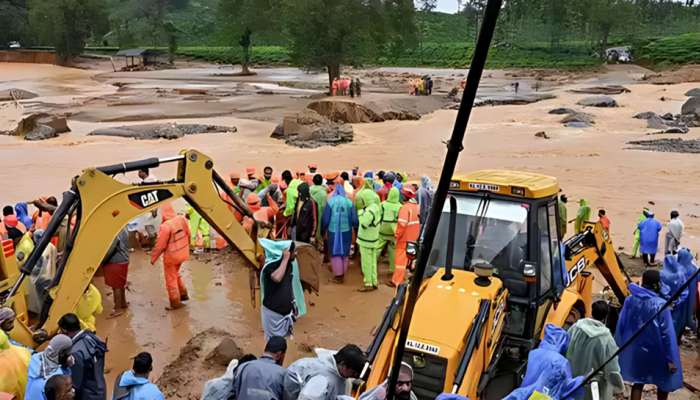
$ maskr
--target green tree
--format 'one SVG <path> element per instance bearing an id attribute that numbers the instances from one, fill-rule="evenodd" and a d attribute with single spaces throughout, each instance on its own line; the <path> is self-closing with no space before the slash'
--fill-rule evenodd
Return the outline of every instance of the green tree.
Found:
<path id="1" fill-rule="evenodd" d="M 606 52 L 611 34 L 616 31 L 622 31 L 633 28 L 632 24 L 635 19 L 637 9 L 633 0 L 581 0 L 578 4 L 580 8 L 580 14 L 588 25 L 590 38 L 597 53 L 603 60 L 606 56 Z"/>
<path id="2" fill-rule="evenodd" d="M 228 39 L 229 42 L 237 42 L 241 47 L 243 51 L 242 74 L 246 75 L 250 73 L 249 67 L 251 55 L 251 47 L 253 43 L 253 35 L 257 33 L 261 33 L 273 30 L 279 30 L 280 26 L 280 13 L 282 10 L 282 5 L 280 0 L 220 0 L 219 5 L 219 21 L 224 34 Z"/>
<path id="3" fill-rule="evenodd" d="M 27 6 L 25 0 L 0 0 L 0 47 L 4 47 L 9 41 L 21 41 L 26 38 L 27 20 Z"/>
<path id="4" fill-rule="evenodd" d="M 291 41 L 292 58 L 299 64 L 308 67 L 326 67 L 330 86 L 334 78 L 339 77 L 341 65 L 350 64 L 358 65 L 376 50 L 377 44 L 372 39 L 372 32 L 377 28 L 370 23 L 370 10 L 365 1 L 361 0 L 297 0 L 287 3 L 285 18 Z"/>
<path id="5" fill-rule="evenodd" d="M 419 0 L 421 8 L 422 11 L 427 12 L 432 12 L 437 6 L 437 0 Z"/>
<path id="6" fill-rule="evenodd" d="M 103 27 L 102 22 L 106 20 L 104 13 L 104 4 L 102 0 L 30 0 L 29 7 L 29 20 L 31 29 L 41 43 L 50 43 L 55 47 L 60 63 L 68 63 L 82 52 L 88 39 L 94 33 L 98 33 Z"/>

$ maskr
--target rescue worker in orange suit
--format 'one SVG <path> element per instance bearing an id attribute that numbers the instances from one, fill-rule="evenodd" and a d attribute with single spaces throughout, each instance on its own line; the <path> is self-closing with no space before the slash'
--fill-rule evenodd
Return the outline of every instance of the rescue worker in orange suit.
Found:
<path id="1" fill-rule="evenodd" d="M 172 206 L 168 205 L 163 207 L 163 222 L 161 225 L 156 244 L 151 253 L 151 264 L 155 264 L 159 257 L 163 254 L 163 263 L 166 286 L 170 304 L 167 310 L 174 310 L 184 306 L 181 302 L 189 300 L 188 293 L 180 275 L 180 269 L 183 262 L 189 260 L 190 246 L 189 248 L 190 231 L 188 223 L 184 216 L 175 214 Z"/>
<path id="2" fill-rule="evenodd" d="M 274 222 L 274 218 L 279 210 L 276 202 L 272 198 L 269 193 L 266 195 L 268 207 L 263 207 L 260 199 L 258 195 L 254 193 L 250 193 L 246 199 L 247 206 L 253 214 L 253 218 L 246 216 L 243 219 L 243 228 L 250 234 L 252 233 L 255 221 L 260 222 L 270 228 Z M 258 237 L 267 237 L 264 231 L 258 230 Z"/>
<path id="3" fill-rule="evenodd" d="M 408 263 L 408 257 L 406 253 L 406 249 L 408 241 L 417 241 L 420 233 L 420 221 L 419 219 L 420 209 L 415 197 L 415 192 L 413 188 L 407 185 L 403 191 L 406 201 L 401 207 L 399 211 L 396 232 L 395 265 L 395 269 L 392 278 L 392 285 L 397 286 L 404 282 Z"/>

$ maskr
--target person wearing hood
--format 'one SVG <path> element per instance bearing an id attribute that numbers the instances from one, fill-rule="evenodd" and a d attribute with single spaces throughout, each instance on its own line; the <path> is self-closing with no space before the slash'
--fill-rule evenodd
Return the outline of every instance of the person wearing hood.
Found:
<path id="1" fill-rule="evenodd" d="M 552 399 L 565 400 L 572 400 L 576 398 L 578 393 L 572 393 L 572 390 L 582 382 L 584 378 L 580 377 L 573 378 L 571 367 L 565 356 L 569 342 L 569 337 L 566 331 L 552 324 L 546 324 L 544 336 L 537 349 L 529 352 L 526 372 L 520 387 L 509 394 L 503 400 L 527 400 L 535 391 L 548 394 Z"/>
<path id="2" fill-rule="evenodd" d="M 101 294 L 99 291 L 94 285 L 90 283 L 79 300 L 77 307 L 76 305 L 75 313 L 80 320 L 81 327 L 91 332 L 96 332 L 96 315 L 103 313 L 102 298 Z"/>
<path id="3" fill-rule="evenodd" d="M 633 384 L 630 400 L 641 400 L 644 384 L 656 385 L 658 400 L 668 399 L 668 394 L 683 387 L 682 369 L 679 348 L 673 325 L 671 312 L 667 307 L 655 318 L 654 322 L 646 326 L 640 335 L 627 347 L 619 354 L 619 361 L 623 378 Z M 641 286 L 634 284 L 628 285 L 631 295 L 626 298 L 618 320 L 615 337 L 618 346 L 622 346 L 651 318 L 666 304 L 660 295 L 662 286 L 659 270 L 649 269 L 643 273 Z"/>
<path id="4" fill-rule="evenodd" d="M 685 248 L 681 248 L 678 253 L 677 259 L 679 264 L 683 267 L 686 281 L 693 278 L 688 287 L 688 300 L 686 306 L 686 325 L 692 329 L 697 330 L 698 326 L 695 315 L 696 305 L 697 307 L 698 287 L 698 277 L 692 278 L 698 268 L 689 249 Z"/>
<path id="5" fill-rule="evenodd" d="M 343 185 L 336 184 L 334 192 L 331 198 L 329 199 L 322 218 L 322 227 L 323 233 L 327 235 L 327 244 L 331 260 L 331 264 L 334 275 L 334 281 L 337 283 L 342 283 L 347 272 L 349 261 L 350 250 L 352 242 L 353 230 L 357 230 L 359 223 L 355 208 L 351 201 L 346 196 Z"/>
<path id="6" fill-rule="evenodd" d="M 165 400 L 165 397 L 155 384 L 150 382 L 149 376 L 152 369 L 153 360 L 151 355 L 147 352 L 141 352 L 134 359 L 132 369 L 123 372 L 116 378 L 113 394 L 113 400 Z"/>
<path id="7" fill-rule="evenodd" d="M 310 195 L 316 204 L 317 212 L 317 218 L 316 241 L 318 244 L 322 244 L 323 238 L 321 226 L 321 222 L 328 199 L 328 194 L 326 186 L 323 183 L 323 176 L 319 174 L 315 174 L 313 177 L 313 186 L 310 187 Z"/>
<path id="8" fill-rule="evenodd" d="M 302 182 L 301 180 L 293 178 L 291 171 L 285 170 L 282 174 L 282 179 L 286 186 L 285 194 L 286 204 L 282 216 L 290 220 L 292 218 L 295 212 L 296 208 L 298 193 L 298 187 Z M 291 229 L 288 225 L 284 233 L 286 234 L 285 238 L 290 237 L 291 233 Z M 279 220 L 282 224 L 287 222 Z"/>
<path id="9" fill-rule="evenodd" d="M 406 251 L 408 242 L 412 242 L 417 241 L 420 234 L 420 209 L 415 197 L 414 189 L 407 185 L 403 192 L 407 200 L 400 208 L 398 216 L 396 232 L 396 248 L 395 269 L 393 273 L 391 282 L 393 286 L 397 286 L 404 282 L 409 261 Z"/>
<path id="10" fill-rule="evenodd" d="M 307 313 L 303 291 L 301 284 L 299 268 L 296 258 L 295 246 L 293 241 L 274 241 L 266 239 L 259 239 L 260 244 L 263 248 L 265 253 L 265 261 L 260 274 L 261 312 L 262 325 L 266 341 L 275 336 L 288 337 L 292 335 L 294 322 L 299 317 Z"/>
<path id="11" fill-rule="evenodd" d="M 188 205 L 187 210 L 187 217 L 189 225 L 190 237 L 190 247 L 194 250 L 195 254 L 201 253 L 206 249 L 211 249 L 211 227 L 207 221 L 192 207 Z"/>
<path id="12" fill-rule="evenodd" d="M 74 358 L 71 354 L 72 341 L 71 338 L 63 334 L 58 334 L 51 339 L 47 348 L 42 352 L 38 352 L 31 356 L 28 369 L 28 378 L 24 398 L 28 400 L 46 400 L 44 393 L 44 387 L 48 379 L 55 375 L 71 375 L 71 368 L 74 362 Z"/>
<path id="13" fill-rule="evenodd" d="M 387 199 L 381 203 L 381 224 L 379 230 L 378 254 L 380 254 L 383 248 L 387 246 L 387 255 L 389 263 L 390 272 L 393 273 L 395 268 L 396 231 L 399 212 L 401 208 L 400 195 L 398 188 L 392 187 L 389 191 Z"/>
<path id="14" fill-rule="evenodd" d="M 366 362 L 366 357 L 360 348 L 349 343 L 337 352 L 323 349 L 315 349 L 317 357 L 300 359 L 289 365 L 284 381 L 284 400 L 335 400 L 337 396 L 346 395 L 346 380 L 358 378 Z"/>
<path id="15" fill-rule="evenodd" d="M 0 392 L 8 393 L 15 396 L 17 400 L 23 400 L 27 381 L 27 374 L 30 357 L 30 352 L 26 348 L 12 344 L 4 331 L 0 331 Z"/>
<path id="16" fill-rule="evenodd" d="M 26 231 L 32 230 L 33 226 L 33 221 L 28 211 L 28 205 L 24 202 L 20 202 L 15 205 L 15 210 L 16 216 L 18 220 L 24 227 Z"/>
<path id="17" fill-rule="evenodd" d="M 249 362 L 239 368 L 236 372 L 232 387 L 231 396 L 237 400 L 260 400 L 264 399 L 275 400 L 282 400 L 284 389 L 284 380 L 287 372 L 283 365 L 287 349 L 287 344 L 285 338 L 278 336 L 274 336 L 267 341 L 263 354 L 259 358 Z"/>
<path id="18" fill-rule="evenodd" d="M 684 225 L 682 221 L 679 216 L 679 211 L 673 210 L 670 214 L 670 220 L 667 226 L 667 231 L 665 237 L 665 249 L 664 254 L 676 254 L 678 250 L 683 233 L 684 229 Z"/>
<path id="19" fill-rule="evenodd" d="M 251 354 L 247 354 L 238 359 L 232 359 L 229 363 L 226 370 L 222 376 L 208 380 L 204 385 L 201 400 L 229 400 L 231 389 L 238 369 L 248 362 L 256 360 L 258 358 Z"/>
<path id="20" fill-rule="evenodd" d="M 48 290 L 56 273 L 56 266 L 58 255 L 57 249 L 53 243 L 49 242 L 41 257 L 29 276 L 30 284 L 27 291 L 28 299 L 28 306 L 29 310 L 37 314 L 41 312 L 42 305 L 48 296 Z M 44 231 L 40 229 L 36 229 L 33 234 L 34 243 L 39 243 L 44 235 Z"/>
<path id="21" fill-rule="evenodd" d="M 420 186 L 417 193 L 417 200 L 419 205 L 420 211 L 420 223 L 422 226 L 426 224 L 429 215 L 433 197 L 434 195 L 434 189 L 431 181 L 428 176 L 423 175 L 420 182 Z"/>
<path id="22" fill-rule="evenodd" d="M 190 249 L 189 245 L 190 237 L 190 230 L 186 219 L 181 215 L 173 215 L 174 212 L 163 213 L 163 216 L 164 221 L 161 225 L 156 244 L 151 253 L 151 263 L 153 266 L 160 256 L 163 255 L 163 264 L 166 288 L 169 300 L 169 306 L 165 309 L 172 310 L 181 308 L 185 305 L 181 302 L 189 300 L 187 290 L 180 274 L 181 264 L 190 259 Z"/>
<path id="23" fill-rule="evenodd" d="M 412 391 L 414 376 L 413 368 L 407 362 L 402 362 L 400 368 L 398 378 L 395 387 L 393 400 L 418 400 L 416 394 Z M 358 400 L 387 400 L 388 388 L 388 380 L 385 380 L 383 383 L 374 388 L 367 391 L 360 396 Z"/>
<path id="24" fill-rule="evenodd" d="M 309 186 L 304 181 L 297 187 L 298 195 L 294 213 L 291 220 L 292 238 L 294 240 L 306 243 L 310 243 L 315 240 L 316 234 L 316 230 L 318 223 L 318 216 L 317 205 L 311 197 Z"/>
<path id="25" fill-rule="evenodd" d="M 584 318 L 577 321 L 568 331 L 571 339 L 566 355 L 572 368 L 573 376 L 582 376 L 597 368 L 619 349 L 610 331 L 605 324 L 609 311 L 609 305 L 603 300 L 592 303 L 592 318 Z M 585 400 L 590 400 L 595 398 L 604 399 L 612 399 L 615 394 L 624 392 L 624 383 L 620 371 L 619 363 L 617 357 L 606 365 L 605 369 L 594 378 L 595 384 L 590 383 L 585 386 Z M 597 389 L 599 396 L 593 396 L 592 391 Z"/>
<path id="26" fill-rule="evenodd" d="M 104 400 L 106 396 L 106 386 L 104 375 L 105 355 L 107 351 L 106 343 L 90 331 L 81 329 L 80 322 L 75 314 L 67 314 L 62 316 L 58 323 L 60 332 L 66 335 L 72 339 L 72 347 L 71 351 L 74 360 L 74 364 L 71 368 L 71 375 L 77 400 Z"/>
<path id="27" fill-rule="evenodd" d="M 393 185 L 396 180 L 396 176 L 393 172 L 389 171 L 389 172 L 384 173 L 382 178 L 381 178 L 383 182 L 383 186 L 376 192 L 379 197 L 381 202 L 385 201 L 388 197 L 389 192 Z"/>
<path id="28" fill-rule="evenodd" d="M 649 209 L 644 207 L 642 212 L 639 216 L 637 222 L 635 226 L 634 237 L 631 257 L 636 258 L 639 250 L 640 244 L 640 234 L 639 225 L 646 220 Z"/>
<path id="29" fill-rule="evenodd" d="M 366 292 L 378 289 L 377 265 L 379 237 L 379 229 L 382 218 L 379 197 L 373 190 L 368 188 L 372 183 L 372 179 L 367 179 L 363 188 L 358 194 L 355 200 L 355 204 L 358 211 L 358 218 L 359 226 L 356 240 L 359 247 L 361 260 L 361 267 L 364 280 L 364 285 L 359 291 Z"/>
<path id="30" fill-rule="evenodd" d="M 656 254 L 658 250 L 659 233 L 662 229 L 662 226 L 660 222 L 654 218 L 654 213 L 648 210 L 645 220 L 640 223 L 638 227 L 640 234 L 640 249 L 645 266 L 651 266 L 656 265 L 655 260 Z"/>
<path id="31" fill-rule="evenodd" d="M 578 234 L 582 232 L 584 227 L 584 222 L 589 221 L 591 214 L 591 209 L 586 199 L 580 199 L 579 203 L 579 207 L 575 221 L 575 233 Z"/>
<path id="32" fill-rule="evenodd" d="M 5 333 L 8 339 L 10 344 L 17 346 L 24 346 L 11 338 L 10 334 L 14 328 L 15 325 L 16 315 L 15 311 L 12 308 L 5 306 L 0 307 L 0 331 Z"/>
<path id="33" fill-rule="evenodd" d="M 122 229 L 114 240 L 103 261 L 101 267 L 104 274 L 105 284 L 112 289 L 114 306 L 113 310 L 110 314 L 110 317 L 115 317 L 122 314 L 126 310 L 128 306 L 126 299 L 126 290 L 130 253 L 129 254 L 128 233 L 126 229 Z"/>
<path id="34" fill-rule="evenodd" d="M 686 277 L 685 268 L 679 263 L 674 255 L 669 254 L 665 256 L 663 268 L 660 273 L 662 288 L 662 297 L 668 299 L 680 289 L 686 283 Z M 687 318 L 687 310 L 689 291 L 686 287 L 675 302 L 671 312 L 672 316 L 674 329 L 676 333 L 676 336 L 679 340 L 686 326 Z"/>

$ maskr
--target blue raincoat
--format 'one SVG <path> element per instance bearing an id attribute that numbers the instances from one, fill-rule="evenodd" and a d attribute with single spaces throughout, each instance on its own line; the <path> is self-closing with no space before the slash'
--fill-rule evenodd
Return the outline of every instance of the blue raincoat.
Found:
<path id="1" fill-rule="evenodd" d="M 151 383 L 147 378 L 138 376 L 135 375 L 133 370 L 127 370 L 120 377 L 117 386 L 121 389 L 128 391 L 128 395 L 125 397 L 114 397 L 117 399 L 122 400 L 165 400 L 165 397 L 155 384 Z"/>
<path id="2" fill-rule="evenodd" d="M 573 378 L 570 365 L 565 356 L 570 338 L 566 331 L 552 324 L 546 324 L 544 337 L 538 348 L 529 353 L 526 374 L 520 387 L 504 398 L 506 400 L 526 400 L 536 391 L 546 394 L 554 400 L 562 400 L 575 399 L 577 393 L 569 393 L 583 381 L 584 377 Z"/>
<path id="3" fill-rule="evenodd" d="M 352 239 L 352 233 L 353 229 L 357 229 L 359 224 L 356 210 L 351 200 L 347 198 L 343 185 L 337 184 L 335 188 L 334 194 L 327 203 L 322 218 L 322 228 L 323 232 L 328 232 L 328 241 L 327 243 L 330 248 L 330 255 L 334 257 L 344 257 L 349 256 Z"/>
<path id="4" fill-rule="evenodd" d="M 290 248 L 291 242 L 290 240 L 275 241 L 261 238 L 259 241 L 265 252 L 265 265 L 263 266 L 263 270 L 272 263 L 281 259 L 284 251 Z M 295 259 L 292 264 L 293 268 L 292 273 L 292 283 L 296 308 L 298 312 L 297 317 L 300 317 L 306 314 L 306 308 L 304 295 L 300 277 L 300 273 L 297 260 Z M 261 303 L 264 292 L 264 279 L 262 279 L 263 275 L 261 269 L 261 277 L 260 281 L 261 287 Z"/>
<path id="5" fill-rule="evenodd" d="M 27 203 L 21 202 L 15 205 L 15 211 L 17 219 L 29 230 L 33 227 L 33 221 L 31 217 L 28 212 L 28 207 Z"/>
<path id="6" fill-rule="evenodd" d="M 661 390 L 667 392 L 672 392 L 682 387 L 682 369 L 679 349 L 676 338 L 670 310 L 665 309 L 656 319 L 653 323 L 648 325 L 629 347 L 623 350 L 619 356 L 619 362 L 623 378 L 628 382 L 655 385 Z M 620 347 L 650 318 L 664 305 L 665 301 L 654 292 L 635 284 L 630 284 L 629 288 L 631 295 L 626 299 L 618 321 L 615 337 L 616 342 Z M 671 361 L 677 368 L 676 373 L 670 373 L 667 366 Z"/>
<path id="7" fill-rule="evenodd" d="M 642 254 L 656 254 L 658 249 L 659 232 L 661 231 L 662 227 L 661 223 L 652 216 L 654 215 L 650 215 L 638 225 L 640 236 L 640 249 Z"/>
<path id="8" fill-rule="evenodd" d="M 697 329 L 697 323 L 695 320 L 695 310 L 697 298 L 698 286 L 698 277 L 695 277 L 688 287 L 688 299 L 686 307 L 686 325 L 694 330 Z M 689 249 L 685 248 L 681 248 L 678 253 L 677 257 L 678 263 L 682 266 L 685 273 L 686 280 L 690 279 L 697 270 L 697 267 L 694 262 L 693 257 Z"/>
<path id="9" fill-rule="evenodd" d="M 686 280 L 686 275 L 683 267 L 678 262 L 675 256 L 671 255 L 667 255 L 664 260 L 664 266 L 660 273 L 662 284 L 668 289 L 662 292 L 664 299 L 668 299 L 682 287 Z M 674 328 L 677 338 L 682 333 L 686 325 L 687 319 L 688 291 L 686 288 L 681 294 L 674 304 L 672 311 L 672 316 Z"/>
<path id="10" fill-rule="evenodd" d="M 49 378 L 55 375 L 71 375 L 71 370 L 60 366 L 53 367 L 44 365 L 42 362 L 44 356 L 43 352 L 32 354 L 29 364 L 28 371 L 27 384 L 24 398 L 28 400 L 45 400 L 44 387 Z"/>

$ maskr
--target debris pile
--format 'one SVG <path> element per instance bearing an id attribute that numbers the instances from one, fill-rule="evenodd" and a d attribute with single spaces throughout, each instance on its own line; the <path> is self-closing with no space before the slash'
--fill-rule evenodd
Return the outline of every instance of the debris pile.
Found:
<path id="1" fill-rule="evenodd" d="M 312 110 L 334 122 L 347 123 L 361 123 L 382 122 L 388 120 L 416 120 L 420 119 L 420 115 L 416 112 L 402 109 L 389 108 L 383 111 L 378 111 L 373 108 L 352 101 L 332 100 L 320 100 L 310 103 L 306 108 Z"/>
<path id="2" fill-rule="evenodd" d="M 684 140 L 680 138 L 666 138 L 662 139 L 647 140 L 631 141 L 627 143 L 634 146 L 630 149 L 641 150 L 646 150 L 663 152 L 686 153 L 700 153 L 700 139 Z"/>
<path id="3" fill-rule="evenodd" d="M 26 140 L 33 141 L 43 140 L 58 137 L 59 134 L 70 131 L 65 117 L 46 113 L 34 113 L 22 118 L 18 123 L 16 128 L 8 131 L 0 131 L 0 134 L 4 135 L 17 136 L 22 137 Z"/>
<path id="4" fill-rule="evenodd" d="M 0 90 L 0 101 L 16 101 L 21 100 L 32 99 L 38 97 L 38 95 L 34 93 L 21 89 L 13 88 L 8 89 Z"/>
<path id="5" fill-rule="evenodd" d="M 210 328 L 194 336 L 181 350 L 177 358 L 165 367 L 162 374 L 156 383 L 167 399 L 176 400 L 199 400 L 202 393 L 203 386 L 206 381 L 219 376 L 223 374 L 229 362 L 233 359 L 238 359 L 243 356 L 243 352 L 236 343 L 234 337 L 225 331 L 214 328 Z"/>
<path id="6" fill-rule="evenodd" d="M 672 134 L 670 133 L 683 134 L 688 133 L 689 129 L 682 115 L 677 115 L 675 116 L 669 113 L 662 115 L 658 115 L 653 112 L 644 112 L 635 115 L 633 118 L 647 120 L 647 128 L 655 130 L 651 134 Z"/>
<path id="7" fill-rule="evenodd" d="M 192 135 L 208 133 L 220 133 L 237 132 L 236 127 L 232 127 L 198 124 L 154 123 L 156 124 L 146 124 L 114 127 L 97 129 L 89 133 L 90 136 L 107 136 L 131 138 L 139 140 L 166 139 L 176 139 L 184 137 L 186 135 Z"/>
<path id="8" fill-rule="evenodd" d="M 278 125 L 272 133 L 271 137 L 284 140 L 286 144 L 302 148 L 315 148 L 323 146 L 334 146 L 352 141 L 354 136 L 353 128 L 350 124 L 335 122 L 313 110 L 306 109 L 298 114 L 291 116 L 286 116 L 283 120 L 282 124 Z"/>

